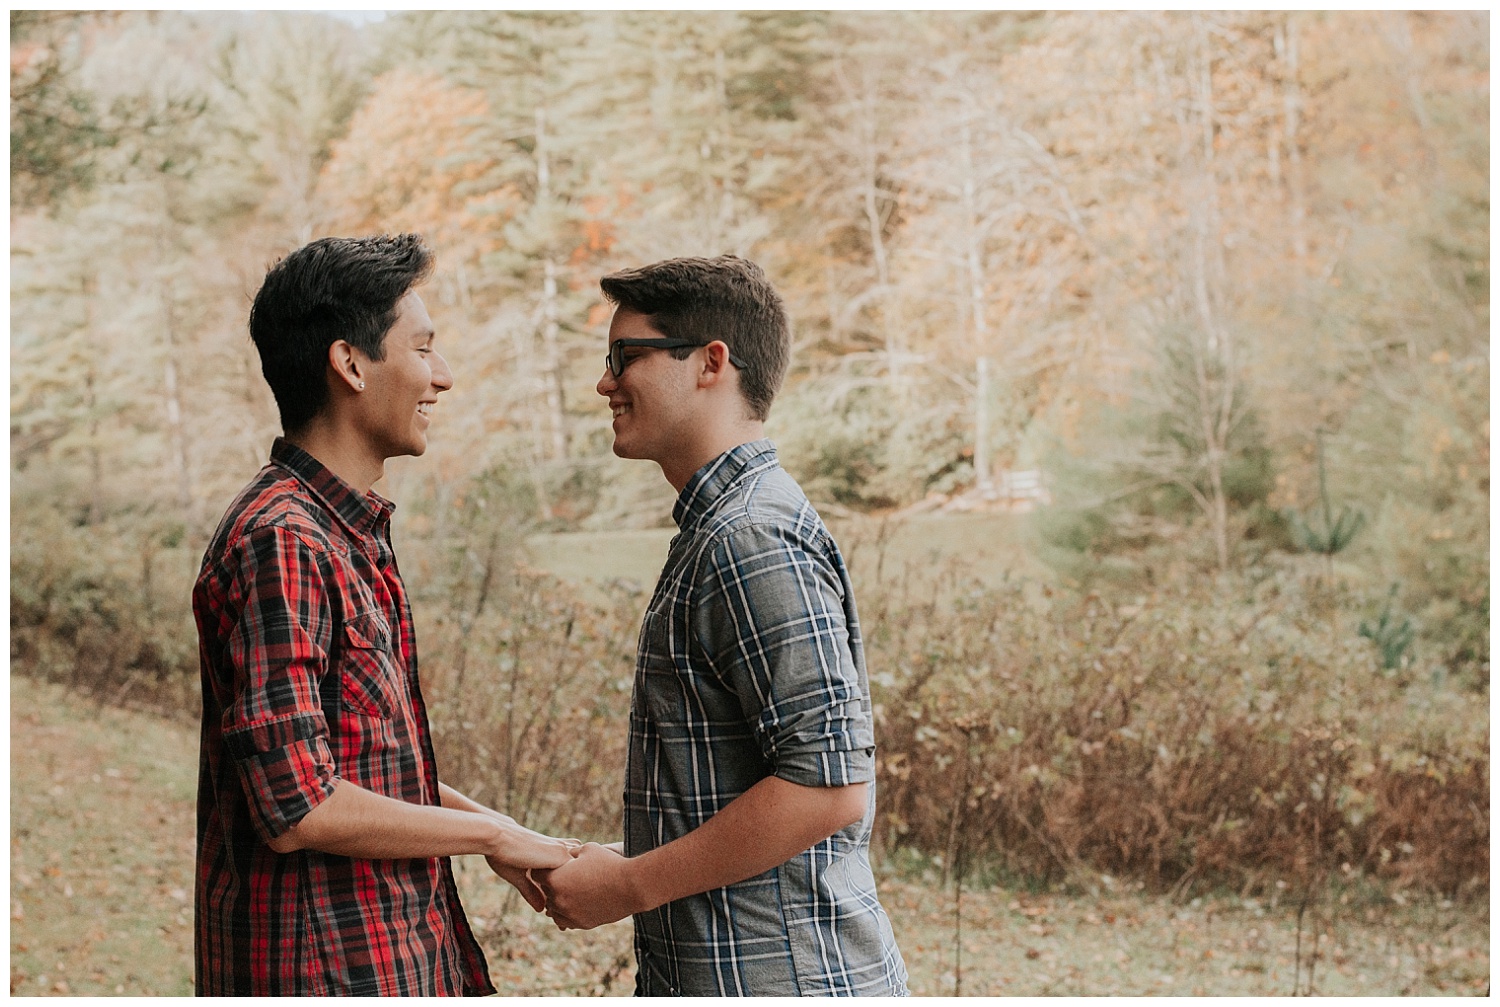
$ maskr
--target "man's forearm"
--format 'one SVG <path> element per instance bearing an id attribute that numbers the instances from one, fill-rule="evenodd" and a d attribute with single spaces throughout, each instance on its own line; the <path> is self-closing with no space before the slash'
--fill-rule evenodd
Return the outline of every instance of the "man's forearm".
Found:
<path id="1" fill-rule="evenodd" d="M 441 806 L 447 808 L 485 815 L 494 818 L 503 818 L 508 821 L 512 820 L 498 812 L 477 802 L 446 784 L 439 782 L 439 794 Z"/>
<path id="2" fill-rule="evenodd" d="M 867 783 L 832 788 L 803 786 L 770 776 L 737 797 L 695 831 L 627 862 L 631 883 L 643 903 L 638 912 L 684 897 L 733 884 L 774 868 L 864 816 L 868 797 Z"/>
<path id="3" fill-rule="evenodd" d="M 556 867 L 568 858 L 567 847 L 560 841 L 530 831 L 449 789 L 441 795 L 444 807 L 418 805 L 380 795 L 340 779 L 333 793 L 270 846 L 281 854 L 303 849 L 366 859 L 408 859 L 477 854 L 520 867 Z"/>
<path id="4" fill-rule="evenodd" d="M 556 870 L 535 872 L 534 876 L 548 896 L 547 910 L 560 927 L 590 929 L 685 897 L 740 882 L 776 867 L 862 817 L 867 807 L 868 784 L 831 788 L 805 787 L 773 777 L 760 781 L 691 833 L 631 860 L 596 844 L 587 844 L 573 861 Z"/>
<path id="5" fill-rule="evenodd" d="M 383 796 L 343 780 L 337 780 L 334 792 L 281 836 L 270 842 L 272 849 L 282 853 L 303 849 L 366 859 L 396 859 L 425 858 L 469 854 L 493 854 L 499 849 L 502 834 L 498 823 L 486 816 L 453 808 L 419 805 Z"/>

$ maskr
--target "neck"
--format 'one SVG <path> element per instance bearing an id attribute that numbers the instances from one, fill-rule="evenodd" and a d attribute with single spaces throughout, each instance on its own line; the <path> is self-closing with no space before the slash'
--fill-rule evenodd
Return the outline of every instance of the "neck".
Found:
<path id="1" fill-rule="evenodd" d="M 363 439 L 352 435 L 333 421 L 319 416 L 298 432 L 285 434 L 284 439 L 310 454 L 343 481 L 362 494 L 370 491 L 374 483 L 384 476 L 384 459 L 370 449 Z"/>
<path id="2" fill-rule="evenodd" d="M 745 420 L 721 429 L 707 431 L 676 459 L 660 462 L 665 477 L 679 494 L 690 479 L 699 469 L 724 453 L 742 444 L 761 439 L 764 435 L 764 424 L 759 421 Z"/>

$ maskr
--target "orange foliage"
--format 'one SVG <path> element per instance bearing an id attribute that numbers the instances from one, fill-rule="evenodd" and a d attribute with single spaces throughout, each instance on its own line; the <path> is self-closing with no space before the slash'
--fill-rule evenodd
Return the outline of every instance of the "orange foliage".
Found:
<path id="1" fill-rule="evenodd" d="M 582 223 L 582 243 L 573 250 L 569 260 L 575 265 L 611 251 L 616 241 L 615 227 L 609 220 L 603 219 L 602 215 L 608 211 L 608 202 L 603 198 L 595 196 L 585 198 L 580 202 L 587 216 Z"/>
<path id="2" fill-rule="evenodd" d="M 465 258 L 495 246 L 498 236 L 496 227 L 479 228 L 468 207 L 474 198 L 467 190 L 492 167 L 492 159 L 472 156 L 474 135 L 488 112 L 486 98 L 479 92 L 452 85 L 436 76 L 397 69 L 377 79 L 366 102 L 353 118 L 347 136 L 334 144 L 333 154 L 320 179 L 320 191 L 329 204 L 343 210 L 336 226 L 354 233 L 419 231 L 445 255 Z"/>
<path id="3" fill-rule="evenodd" d="M 17 45 L 13 45 L 11 49 L 11 73 L 13 77 L 23 74 L 35 64 L 39 63 L 50 54 L 50 50 L 36 42 L 26 42 Z"/>

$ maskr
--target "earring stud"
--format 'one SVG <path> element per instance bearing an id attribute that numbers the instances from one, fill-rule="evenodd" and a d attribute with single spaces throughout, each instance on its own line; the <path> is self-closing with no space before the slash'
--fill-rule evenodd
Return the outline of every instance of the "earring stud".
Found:
<path id="1" fill-rule="evenodd" d="M 358 387 L 360 390 L 364 390 L 367 384 L 363 381 L 360 381 Z"/>

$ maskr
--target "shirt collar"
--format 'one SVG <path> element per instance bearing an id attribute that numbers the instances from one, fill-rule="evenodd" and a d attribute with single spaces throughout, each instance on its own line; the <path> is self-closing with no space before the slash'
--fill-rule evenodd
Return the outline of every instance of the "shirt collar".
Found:
<path id="1" fill-rule="evenodd" d="M 270 461 L 289 471 L 334 514 L 354 532 L 369 536 L 383 523 L 388 521 L 395 508 L 394 504 L 372 491 L 363 495 L 341 479 L 312 455 L 282 437 L 276 437 L 272 447 Z"/>
<path id="2" fill-rule="evenodd" d="M 769 439 L 763 438 L 741 444 L 720 455 L 700 468 L 688 481 L 679 495 L 673 511 L 673 521 L 683 530 L 704 516 L 723 495 L 747 472 L 775 464 L 777 459 L 775 446 Z"/>

